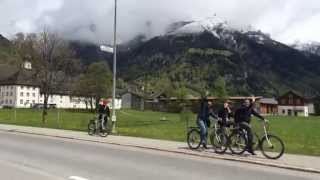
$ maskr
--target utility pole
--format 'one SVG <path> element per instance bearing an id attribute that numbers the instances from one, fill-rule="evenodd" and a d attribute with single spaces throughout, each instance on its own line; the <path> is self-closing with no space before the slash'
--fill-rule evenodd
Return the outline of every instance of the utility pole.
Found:
<path id="1" fill-rule="evenodd" d="M 116 76 L 117 64 L 116 66 L 117 60 L 117 0 L 115 0 L 114 5 L 114 37 L 113 54 L 113 90 L 112 107 L 112 132 L 113 134 L 117 133 L 116 126 L 116 120 L 117 122 L 116 113 L 116 107 L 115 109 L 116 103 Z"/>

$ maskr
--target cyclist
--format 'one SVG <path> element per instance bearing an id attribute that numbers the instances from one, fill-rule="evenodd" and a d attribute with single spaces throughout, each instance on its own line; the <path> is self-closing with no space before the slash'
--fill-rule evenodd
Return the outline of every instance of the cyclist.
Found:
<path id="1" fill-rule="evenodd" d="M 208 128 L 210 125 L 210 116 L 214 118 L 218 118 L 217 117 L 214 113 L 213 108 L 213 102 L 208 100 L 209 99 L 205 98 L 203 99 L 202 99 L 199 112 L 197 118 L 197 123 L 200 129 L 201 143 L 204 148 L 207 149 L 207 142 Z"/>
<path id="2" fill-rule="evenodd" d="M 220 119 L 221 119 L 220 123 L 221 121 L 220 125 L 224 127 L 227 126 L 228 126 L 228 125 L 230 121 L 231 116 L 232 118 L 232 112 L 230 104 L 230 101 L 225 101 L 225 104 L 224 102 L 223 108 L 220 109 L 218 113 L 219 120 Z"/>
<path id="3" fill-rule="evenodd" d="M 106 128 L 107 123 L 108 121 L 108 117 L 110 117 L 110 110 L 108 106 L 109 101 L 106 99 L 101 99 L 99 103 L 98 111 L 102 129 L 105 130 Z"/>
<path id="4" fill-rule="evenodd" d="M 235 112 L 234 119 L 235 117 L 235 123 L 237 123 L 238 124 L 240 128 L 244 129 L 247 133 L 248 141 L 247 151 L 253 155 L 255 155 L 253 148 L 253 139 L 252 130 L 250 125 L 251 119 L 252 114 L 262 120 L 265 120 L 265 118 L 255 111 L 253 107 L 253 102 L 255 101 L 251 102 L 249 99 L 245 99 L 242 106 L 238 109 Z"/>

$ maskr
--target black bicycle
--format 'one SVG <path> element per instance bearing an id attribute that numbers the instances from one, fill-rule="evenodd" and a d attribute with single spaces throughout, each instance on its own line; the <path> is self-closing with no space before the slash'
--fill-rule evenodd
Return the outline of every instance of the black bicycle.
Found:
<path id="1" fill-rule="evenodd" d="M 100 119 L 98 115 L 97 117 L 94 118 L 89 121 L 88 126 L 88 134 L 92 136 L 93 135 L 97 134 L 101 136 L 102 137 L 106 137 L 109 133 L 108 126 L 107 128 L 107 123 L 105 123 L 104 127 L 103 127 L 101 119 Z M 105 122 L 107 122 L 106 120 Z"/>
<path id="2" fill-rule="evenodd" d="M 189 129 L 187 135 L 187 141 L 189 148 L 194 150 L 199 148 L 201 146 L 201 142 L 200 129 L 199 127 L 189 127 Z"/>

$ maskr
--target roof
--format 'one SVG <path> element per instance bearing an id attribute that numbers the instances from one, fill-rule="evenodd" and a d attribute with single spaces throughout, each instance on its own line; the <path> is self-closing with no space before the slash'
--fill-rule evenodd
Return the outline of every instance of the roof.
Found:
<path id="1" fill-rule="evenodd" d="M 7 65 L 0 65 L 0 85 L 20 85 L 33 86 L 37 86 L 36 82 L 34 81 L 35 73 L 34 71 L 25 69 L 23 68 L 19 68 L 15 66 Z"/>
<path id="2" fill-rule="evenodd" d="M 315 98 L 309 95 L 306 95 L 297 91 L 293 90 L 290 90 L 288 91 L 282 95 L 277 98 L 278 99 L 279 99 L 289 94 L 290 93 L 294 94 L 295 95 L 300 97 L 301 98 L 302 98 L 306 100 L 311 100 Z"/>
<path id="3" fill-rule="evenodd" d="M 256 100 L 262 99 L 262 97 L 260 96 L 254 96 L 256 97 L 248 96 L 250 97 L 242 96 L 231 96 L 233 97 L 229 97 L 226 99 L 233 101 L 239 101 L 247 99 L 251 99 L 254 98 Z M 189 96 L 184 100 L 193 100 L 197 101 L 203 99 L 200 97 Z M 180 100 L 176 97 L 171 97 L 167 98 L 165 97 L 163 98 L 158 98 L 161 100 Z M 216 97 L 207 97 L 208 100 L 217 100 L 220 98 Z"/>
<path id="4" fill-rule="evenodd" d="M 12 65 L 4 64 L 0 64 L 0 81 L 2 81 L 6 79 L 7 79 L 15 74 L 19 69 L 18 67 Z"/>
<path id="5" fill-rule="evenodd" d="M 259 100 L 260 103 L 265 104 L 270 104 L 277 105 L 278 103 L 278 101 L 274 98 L 263 98 Z"/>

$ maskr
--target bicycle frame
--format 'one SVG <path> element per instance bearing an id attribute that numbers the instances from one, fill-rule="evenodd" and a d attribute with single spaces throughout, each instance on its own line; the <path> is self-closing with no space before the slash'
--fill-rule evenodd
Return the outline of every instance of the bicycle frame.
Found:
<path id="1" fill-rule="evenodd" d="M 263 124 L 264 133 L 269 146 L 272 147 L 273 146 L 269 139 L 268 134 L 267 125 L 268 125 L 266 121 L 264 121 Z"/>

